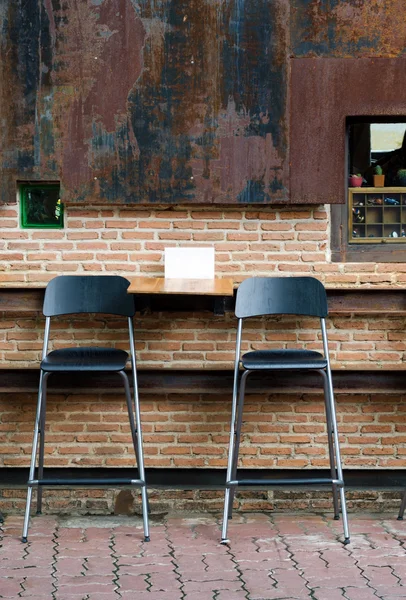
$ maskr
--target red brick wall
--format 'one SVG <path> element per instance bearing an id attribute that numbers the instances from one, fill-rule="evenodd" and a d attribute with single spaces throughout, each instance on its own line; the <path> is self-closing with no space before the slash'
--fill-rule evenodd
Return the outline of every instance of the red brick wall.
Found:
<path id="1" fill-rule="evenodd" d="M 230 394 L 161 394 L 143 393 L 141 400 L 146 467 L 225 467 L 230 414 Z M 328 466 L 328 460 L 323 399 L 320 393 L 293 394 L 288 391 L 271 395 L 247 394 L 240 464 L 245 467 L 299 468 Z M 134 461 L 125 403 L 119 394 L 59 394 L 51 393 L 48 398 L 46 460 L 48 467 L 82 466 L 131 467 Z M 406 468 L 406 394 L 345 394 L 337 393 L 338 418 L 344 464 L 349 468 Z M 0 395 L 0 466 L 28 466 L 36 398 L 35 394 L 4 394 Z"/>
<path id="2" fill-rule="evenodd" d="M 169 245 L 215 245 L 217 275 L 231 276 L 238 282 L 251 275 L 283 274 L 312 274 L 329 286 L 403 285 L 406 275 L 406 264 L 331 263 L 329 247 L 329 210 L 322 207 L 235 208 L 67 208 L 64 231 L 19 230 L 17 205 L 0 206 L 1 249 L 0 280 L 3 285 L 38 285 L 61 273 L 106 273 L 163 275 L 163 249 Z M 227 396 L 142 396 L 142 415 L 145 433 L 147 466 L 180 466 L 224 467 L 231 390 Z M 249 396 L 242 456 L 244 466 L 306 467 L 327 465 L 321 397 L 285 394 L 268 398 Z M 124 406 L 121 397 L 113 395 L 59 396 L 51 395 L 47 463 L 57 465 L 97 465 L 120 466 L 133 464 Z M 236 321 L 230 313 L 221 318 L 210 313 L 184 314 L 165 313 L 136 317 L 136 333 L 139 368 L 232 368 Z M 356 394 L 338 397 L 338 412 L 346 467 L 405 467 L 406 417 L 403 399 L 392 394 L 382 397 Z M 351 315 L 331 316 L 329 334 L 334 368 L 369 368 L 402 369 L 406 338 L 405 317 Z M 0 417 L 1 445 L 0 460 L 5 466 L 27 465 L 36 398 L 29 395 L 2 395 Z M 39 314 L 20 315 L 9 313 L 1 315 L 0 340 L 0 368 L 37 366 L 41 350 L 43 322 Z M 310 321 L 303 320 L 304 332 L 298 333 L 296 321 L 288 318 L 252 322 L 244 349 L 298 342 L 311 349 L 321 347 Z M 125 328 L 123 322 L 98 320 L 89 325 L 80 319 L 62 320 L 53 328 L 53 347 L 93 340 L 125 347 Z M 102 326 L 97 335 L 93 326 Z"/>
<path id="3" fill-rule="evenodd" d="M 230 398 L 216 395 L 193 395 L 189 394 L 162 395 L 143 394 L 141 403 L 146 467 L 178 467 L 225 468 L 230 410 Z M 248 395 L 242 441 L 240 467 L 287 468 L 328 467 L 322 397 L 318 393 L 298 396 L 287 392 L 266 396 Z M 95 466 L 130 467 L 135 465 L 125 407 L 121 396 L 110 394 L 49 394 L 45 465 L 61 467 Z M 336 395 L 344 466 L 348 468 L 406 468 L 406 395 L 392 394 L 341 394 Z M 28 466 L 34 416 L 35 394 L 0 394 L 0 467 Z M 80 489 L 48 489 L 44 491 L 45 512 L 88 514 L 141 511 L 138 493 L 119 489 Z M 239 492 L 235 502 L 241 510 L 332 510 L 331 491 L 316 491 L 273 489 Z M 222 510 L 223 492 L 213 490 L 150 490 L 149 495 L 153 512 L 172 510 Z M 346 490 L 349 510 L 390 511 L 397 515 L 401 492 L 368 490 Z M 22 513 L 26 491 L 3 484 L 0 490 L 2 511 Z"/>
<path id="4" fill-rule="evenodd" d="M 18 206 L 0 206 L 1 251 L 0 256 L 0 280 L 3 285 L 43 285 L 51 278 L 61 273 L 118 273 L 130 277 L 137 274 L 163 275 L 163 249 L 169 245 L 214 245 L 216 253 L 216 275 L 232 276 L 237 283 L 247 276 L 272 274 L 289 275 L 312 274 L 329 286 L 355 287 L 369 285 L 393 286 L 403 285 L 406 277 L 406 263 L 331 263 L 329 247 L 329 212 L 323 208 L 295 207 L 248 209 L 177 208 L 156 209 L 67 207 L 65 230 L 21 230 L 18 225 Z M 235 321 L 232 315 L 216 317 L 209 313 L 191 314 L 164 314 L 145 316 L 136 321 L 136 334 L 140 368 L 190 368 L 222 368 L 231 366 L 234 347 Z M 367 368 L 373 367 L 400 368 L 405 346 L 405 319 L 401 317 L 332 316 L 330 323 L 330 342 L 334 367 Z M 42 335 L 42 323 L 37 314 L 24 317 L 7 314 L 2 316 L 0 347 L 0 365 L 26 366 L 39 360 Z M 263 323 L 252 323 L 249 334 L 253 347 L 260 347 L 265 341 L 277 344 L 280 339 L 287 345 L 297 340 L 296 322 L 274 319 L 267 322 L 264 335 L 258 332 Z M 80 323 L 80 333 L 72 331 L 79 324 L 77 319 L 74 323 L 59 323 L 54 340 L 55 346 L 80 341 L 84 343 L 95 338 L 95 332 Z M 126 336 L 115 321 L 106 324 L 96 339 L 121 342 Z M 316 348 L 320 345 L 309 323 L 307 331 L 298 338 L 310 348 Z"/>
<path id="5" fill-rule="evenodd" d="M 216 369 L 233 368 L 236 327 L 236 321 L 233 315 L 217 316 L 207 313 L 166 313 L 137 316 L 135 320 L 135 334 L 139 368 Z M 406 317 L 380 315 L 370 316 L 351 315 L 345 316 L 331 315 L 328 325 L 329 343 L 333 368 L 368 369 L 374 368 L 402 369 L 404 352 L 406 345 Z M 37 367 L 41 354 L 44 322 L 40 315 L 33 314 L 0 313 L 0 368 Z M 252 320 L 244 329 L 243 350 L 279 347 L 292 347 L 298 344 L 309 349 L 321 350 L 322 344 L 314 326 L 318 324 L 310 319 L 276 318 Z M 127 325 L 123 320 L 98 318 L 89 323 L 83 318 L 53 320 L 50 349 L 72 345 L 89 345 L 95 341 L 100 345 L 113 344 L 124 349 L 128 349 Z"/>
<path id="6" fill-rule="evenodd" d="M 20 230 L 17 205 L 2 205 L 0 209 L 1 250 L 0 257 L 0 281 L 4 284 L 40 284 L 61 273 L 100 272 L 110 273 L 163 275 L 163 248 L 172 245 L 214 245 L 216 253 L 216 275 L 232 276 L 236 282 L 248 276 L 274 273 L 285 274 L 314 274 L 328 286 L 390 285 L 403 284 L 406 279 L 406 264 L 370 263 L 331 263 L 329 245 L 329 208 L 315 207 L 241 208 L 156 208 L 90 208 L 68 207 L 66 211 L 66 226 L 64 230 Z"/>

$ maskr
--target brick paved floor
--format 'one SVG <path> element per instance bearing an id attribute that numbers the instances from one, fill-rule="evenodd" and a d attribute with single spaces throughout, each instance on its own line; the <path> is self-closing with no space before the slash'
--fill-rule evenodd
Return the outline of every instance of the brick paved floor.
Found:
<path id="1" fill-rule="evenodd" d="M 130 517 L 59 518 L 51 516 L 33 517 L 28 544 L 20 542 L 22 518 L 13 516 L 6 518 L 0 536 L 0 597 L 57 600 L 113 600 L 118 599 L 157 600 L 301 600 L 308 598 L 315 600 L 396 600 L 406 597 L 406 522 L 397 521 L 395 515 L 366 516 L 350 515 L 351 544 L 344 547 L 341 543 L 341 522 L 332 521 L 329 515 L 270 514 L 236 515 L 229 527 L 230 546 L 219 545 L 220 529 L 219 521 L 208 515 L 173 515 L 151 522 L 151 543 L 144 543 L 140 520 Z"/>

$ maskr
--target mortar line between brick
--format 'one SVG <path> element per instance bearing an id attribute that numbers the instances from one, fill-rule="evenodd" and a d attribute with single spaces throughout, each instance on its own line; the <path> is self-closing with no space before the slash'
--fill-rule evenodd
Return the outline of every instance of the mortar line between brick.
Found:
<path id="1" fill-rule="evenodd" d="M 27 577 L 23 577 L 21 582 L 19 584 L 22 589 L 21 590 L 18 594 L 18 597 L 23 597 L 20 595 L 26 591 L 26 589 L 24 586 L 24 582 L 25 584 L 26 582 Z"/>
<path id="2" fill-rule="evenodd" d="M 58 532 L 59 534 L 59 529 L 58 524 L 56 524 L 54 530 L 52 541 L 53 541 L 53 547 L 54 551 L 53 558 L 54 559 L 51 565 L 52 571 L 51 573 L 53 589 L 52 594 L 52 599 L 57 600 L 56 595 L 58 591 L 57 565 L 59 552 L 59 543 L 58 541 L 59 537 Z"/>
<path id="3" fill-rule="evenodd" d="M 353 555 L 353 551 L 350 544 L 344 547 L 347 552 L 348 552 L 349 556 L 353 559 L 355 567 L 359 570 L 362 578 L 365 579 L 366 585 L 369 589 L 371 589 L 373 593 L 377 598 L 381 599 L 383 597 L 378 595 L 378 591 L 372 586 L 370 581 L 368 577 L 364 574 L 364 570 L 360 564 L 360 561 Z M 370 539 L 369 538 L 368 534 L 357 534 L 363 536 L 368 543 L 371 549 L 375 548 Z M 348 586 L 349 588 L 352 586 Z"/>
<path id="4" fill-rule="evenodd" d="M 275 522 L 273 521 L 271 515 L 270 518 L 271 522 L 277 531 L 281 542 L 285 547 L 287 552 L 294 567 L 298 573 L 299 577 L 305 582 L 305 586 L 309 592 L 309 600 L 316 600 L 314 595 L 317 589 L 311 587 L 310 582 L 306 578 L 302 569 L 300 569 L 298 561 L 294 557 L 294 552 L 292 551 L 288 542 L 283 534 L 281 534 L 280 530 Z M 306 534 L 304 529 L 300 524 L 304 537 Z"/>
<path id="5" fill-rule="evenodd" d="M 167 520 L 165 518 L 164 522 L 165 538 L 167 542 L 169 549 L 169 554 L 172 560 L 171 561 L 174 567 L 173 570 L 181 586 L 180 591 L 182 595 L 179 600 L 186 600 L 187 595 L 184 591 L 184 583 L 182 579 L 182 576 L 179 570 L 176 559 L 175 550 L 172 540 L 170 538 L 168 524 Z"/>
<path id="6" fill-rule="evenodd" d="M 370 586 L 370 581 L 364 573 L 364 569 L 360 565 L 359 560 L 353 555 L 353 551 L 350 544 L 344 546 L 344 550 L 348 553 L 349 557 L 353 559 L 355 567 L 360 571 L 360 575 L 365 579 L 366 585 L 373 593 L 377 598 L 381 599 L 383 596 L 379 596 L 377 591 L 371 584 Z M 324 512 L 322 516 L 325 522 L 330 529 L 332 529 L 331 524 L 331 520 L 327 518 L 326 514 Z M 363 535 L 366 540 L 370 546 L 373 550 L 373 545 L 367 534 L 359 534 Z M 336 538 L 339 543 L 342 539 L 336 533 Z M 348 598 L 346 592 L 346 588 L 343 588 L 344 592 L 344 597 Z M 349 590 L 352 586 L 347 586 Z"/>
<path id="7" fill-rule="evenodd" d="M 122 595 L 120 591 L 119 573 L 118 558 L 116 551 L 115 544 L 115 536 L 114 529 L 112 529 L 110 539 L 109 547 L 111 551 L 111 556 L 113 564 L 113 583 L 116 587 L 115 586 L 114 593 L 119 597 L 117 598 L 122 598 Z"/>
<path id="8" fill-rule="evenodd" d="M 230 541 L 224 546 L 228 549 L 226 551 L 229 555 L 233 564 L 234 564 L 237 572 L 238 578 L 240 580 L 242 589 L 245 594 L 246 600 L 250 600 L 249 590 L 247 589 L 246 584 L 243 578 L 243 572 L 239 565 L 238 561 L 232 551 Z M 219 538 L 222 524 L 218 518 L 217 523 L 219 531 Z M 246 518 L 244 514 L 244 519 L 246 522 Z M 215 600 L 216 596 L 212 599 Z M 218 592 L 217 595 L 218 597 Z"/>

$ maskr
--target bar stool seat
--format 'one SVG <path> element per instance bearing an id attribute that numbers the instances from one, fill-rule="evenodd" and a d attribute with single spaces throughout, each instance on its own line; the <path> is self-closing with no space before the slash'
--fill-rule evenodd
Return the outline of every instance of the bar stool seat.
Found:
<path id="1" fill-rule="evenodd" d="M 293 369 L 299 370 L 314 369 L 321 369 L 327 367 L 327 361 L 321 354 L 315 351 L 289 349 L 285 350 L 265 350 L 248 352 L 241 357 L 242 366 L 246 369 L 253 370 L 261 370 L 284 369 L 288 370 Z"/>
<path id="2" fill-rule="evenodd" d="M 52 351 L 42 360 L 40 369 L 47 372 L 72 371 L 107 371 L 114 372 L 123 370 L 129 357 L 128 353 L 120 349 L 99 347 L 84 347 L 80 348 L 65 348 Z"/>

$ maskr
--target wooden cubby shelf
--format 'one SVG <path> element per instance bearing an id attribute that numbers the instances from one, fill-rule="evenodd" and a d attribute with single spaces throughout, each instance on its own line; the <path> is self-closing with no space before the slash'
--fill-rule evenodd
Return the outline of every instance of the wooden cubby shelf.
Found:
<path id="1" fill-rule="evenodd" d="M 349 243 L 406 243 L 406 187 L 386 187 L 382 188 L 370 187 L 367 188 L 349 188 L 348 203 L 349 211 L 348 215 L 349 221 Z"/>

